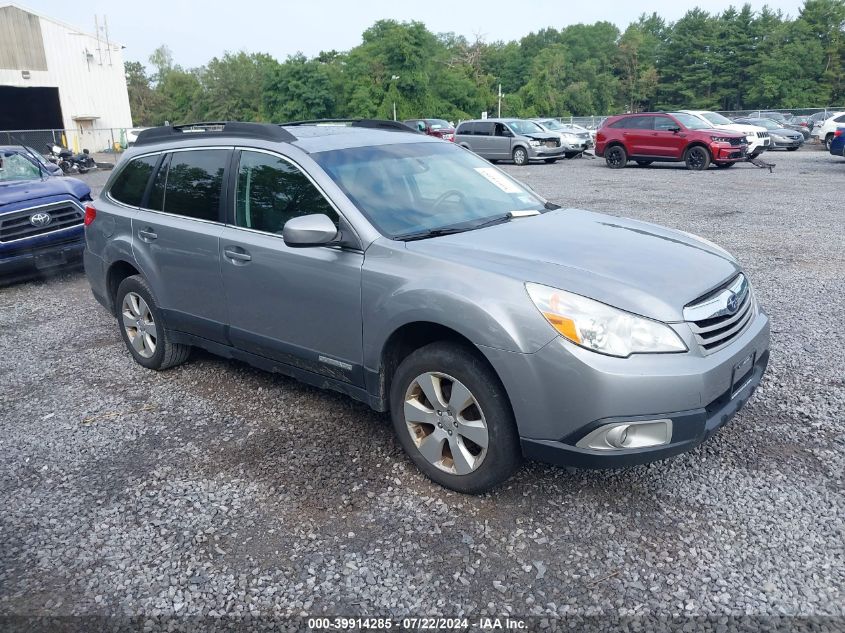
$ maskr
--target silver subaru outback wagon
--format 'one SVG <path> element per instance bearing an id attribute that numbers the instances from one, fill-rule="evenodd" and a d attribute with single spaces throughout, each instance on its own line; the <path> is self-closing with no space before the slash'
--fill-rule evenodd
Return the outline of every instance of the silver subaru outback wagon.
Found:
<path id="1" fill-rule="evenodd" d="M 400 442 L 415 464 L 434 481 L 460 492 L 480 493 L 508 479 L 524 457 L 578 467 L 615 467 L 642 463 L 690 450 L 712 435 L 746 403 L 761 380 L 769 358 L 769 324 L 739 263 L 720 247 L 689 234 L 642 222 L 556 206 L 471 152 L 390 122 L 360 120 L 331 124 L 243 124 L 156 128 L 142 132 L 86 214 L 85 267 L 94 295 L 115 317 L 130 355 L 145 368 L 161 370 L 186 361 L 193 346 L 344 393 L 390 415 Z"/>

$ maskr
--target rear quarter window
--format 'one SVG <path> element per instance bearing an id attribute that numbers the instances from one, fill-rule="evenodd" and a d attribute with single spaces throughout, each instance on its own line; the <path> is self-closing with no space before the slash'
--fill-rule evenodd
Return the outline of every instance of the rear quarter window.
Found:
<path id="1" fill-rule="evenodd" d="M 129 206 L 141 206 L 144 194 L 151 175 L 159 158 L 159 155 L 152 155 L 131 160 L 123 169 L 116 178 L 109 191 L 109 195 L 115 200 Z"/>

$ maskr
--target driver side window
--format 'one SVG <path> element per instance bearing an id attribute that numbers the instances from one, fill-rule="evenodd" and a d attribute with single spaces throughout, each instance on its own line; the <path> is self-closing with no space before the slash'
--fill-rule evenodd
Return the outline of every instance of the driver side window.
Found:
<path id="1" fill-rule="evenodd" d="M 510 131 L 504 124 L 500 123 L 496 123 L 495 130 L 495 135 L 499 137 L 510 137 L 514 135 Z"/>
<path id="2" fill-rule="evenodd" d="M 337 213 L 322 194 L 298 168 L 280 157 L 259 152 L 243 151 L 240 157 L 236 193 L 236 226 L 277 234 L 281 234 L 284 224 L 293 217 L 312 214 L 326 214 L 337 226 L 339 219 Z"/>
<path id="3" fill-rule="evenodd" d="M 668 117 L 662 116 L 660 117 L 655 117 L 655 124 L 654 129 L 658 131 L 668 131 L 680 126 Z"/>

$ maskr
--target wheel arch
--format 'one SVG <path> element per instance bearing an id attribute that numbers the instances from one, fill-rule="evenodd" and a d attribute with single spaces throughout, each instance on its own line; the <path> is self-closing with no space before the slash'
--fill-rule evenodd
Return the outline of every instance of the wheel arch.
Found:
<path id="1" fill-rule="evenodd" d="M 128 277 L 141 274 L 135 265 L 123 259 L 113 261 L 108 268 L 106 275 L 107 300 L 113 314 L 117 312 L 116 299 L 116 293 L 121 282 Z"/>
<path id="2" fill-rule="evenodd" d="M 501 383 L 501 378 L 493 365 L 474 342 L 466 335 L 451 327 L 436 322 L 419 320 L 406 323 L 396 328 L 385 340 L 379 356 L 379 366 L 377 374 L 370 377 L 374 384 L 368 385 L 368 389 L 374 397 L 372 404 L 379 411 L 389 411 L 389 396 L 393 377 L 400 363 L 413 352 L 431 343 L 445 341 L 464 347 L 474 355 L 477 359 L 486 364 Z"/>

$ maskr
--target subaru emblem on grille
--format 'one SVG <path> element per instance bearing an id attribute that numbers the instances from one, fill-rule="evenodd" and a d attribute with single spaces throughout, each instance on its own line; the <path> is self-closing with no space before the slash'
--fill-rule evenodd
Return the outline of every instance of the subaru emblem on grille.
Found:
<path id="1" fill-rule="evenodd" d="M 51 214 L 44 212 L 39 212 L 30 216 L 29 220 L 32 225 L 39 228 L 44 227 L 50 224 L 52 220 Z"/>
<path id="2" fill-rule="evenodd" d="M 739 304 L 738 298 L 736 294 L 732 292 L 727 300 L 726 307 L 729 313 L 733 315 L 737 311 Z"/>

